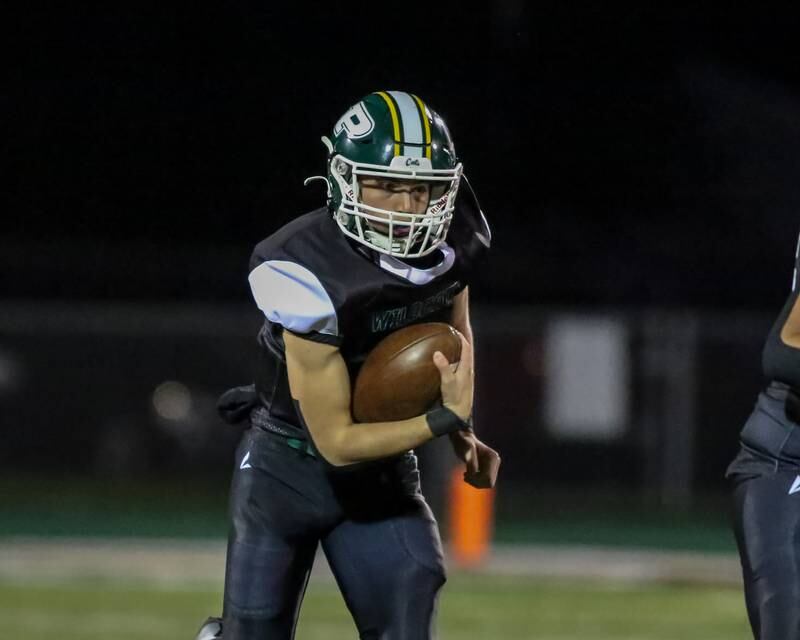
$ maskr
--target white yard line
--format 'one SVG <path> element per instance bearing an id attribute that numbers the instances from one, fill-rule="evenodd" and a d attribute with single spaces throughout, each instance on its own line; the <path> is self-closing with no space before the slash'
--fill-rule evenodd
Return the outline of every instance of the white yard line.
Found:
<path id="1" fill-rule="evenodd" d="M 7 582 L 59 582 L 83 579 L 118 581 L 140 581 L 169 586 L 195 585 L 202 588 L 221 586 L 224 572 L 225 544 L 224 540 L 194 541 L 170 539 L 106 539 L 0 538 L 0 580 Z M 736 555 L 588 547 L 504 545 L 495 547 L 486 562 L 471 571 L 500 575 L 576 579 L 592 579 L 626 582 L 674 582 L 679 581 L 731 585 L 741 585 L 739 562 Z M 323 555 L 319 554 L 314 569 L 315 579 L 333 580 Z M 451 571 L 458 570 L 452 560 L 447 563 Z"/>

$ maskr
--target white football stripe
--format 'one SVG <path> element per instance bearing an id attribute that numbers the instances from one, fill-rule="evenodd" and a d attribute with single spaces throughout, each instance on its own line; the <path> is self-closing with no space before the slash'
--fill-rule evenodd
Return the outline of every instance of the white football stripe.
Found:
<path id="1" fill-rule="evenodd" d="M 387 92 L 393 97 L 398 105 L 404 133 L 404 140 L 406 143 L 421 146 L 406 146 L 403 155 L 410 156 L 422 157 L 422 146 L 424 143 L 422 124 L 420 119 L 419 110 L 413 98 L 407 93 L 395 91 Z"/>

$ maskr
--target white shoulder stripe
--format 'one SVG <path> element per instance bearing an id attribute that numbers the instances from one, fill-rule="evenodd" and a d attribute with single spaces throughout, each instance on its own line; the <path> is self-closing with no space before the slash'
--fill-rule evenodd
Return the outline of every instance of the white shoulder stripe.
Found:
<path id="1" fill-rule="evenodd" d="M 255 301 L 270 322 L 277 323 L 294 332 L 301 333 L 315 332 L 338 336 L 338 322 L 334 305 L 318 278 L 306 268 L 290 261 L 273 260 L 262 263 L 251 272 L 248 278 Z"/>
<path id="2" fill-rule="evenodd" d="M 796 247 L 795 260 L 795 264 L 793 272 L 792 291 L 794 291 L 797 289 L 798 281 L 798 265 L 800 262 L 800 234 L 798 240 Z"/>

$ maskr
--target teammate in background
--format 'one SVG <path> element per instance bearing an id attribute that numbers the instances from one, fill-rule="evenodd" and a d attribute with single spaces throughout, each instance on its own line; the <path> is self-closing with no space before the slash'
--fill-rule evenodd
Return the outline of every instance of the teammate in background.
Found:
<path id="1" fill-rule="evenodd" d="M 362 639 L 410 640 L 431 638 L 437 593 L 445 580 L 441 543 L 434 518 L 421 493 L 414 449 L 433 438 L 446 435 L 466 467 L 465 481 L 479 488 L 493 487 L 499 465 L 499 454 L 476 438 L 469 423 L 473 394 L 472 334 L 469 317 L 468 284 L 473 270 L 490 246 L 490 231 L 461 169 L 445 122 L 414 94 L 384 90 L 364 97 L 337 121 L 331 138 L 323 138 L 327 151 L 327 206 L 297 218 L 257 245 L 251 260 L 249 280 L 255 301 L 266 317 L 258 337 L 260 359 L 255 386 L 233 389 L 222 397 L 219 408 L 229 421 L 250 420 L 238 449 L 230 499 L 231 529 L 227 554 L 223 619 L 209 618 L 197 639 L 291 639 L 317 546 L 321 544 Z M 350 413 L 351 383 L 366 355 L 382 338 L 404 325 L 433 321 L 448 322 L 462 333 L 462 360 L 454 372 L 441 353 L 433 358 L 441 376 L 442 406 L 423 415 L 399 422 L 355 424 Z"/>
<path id="2" fill-rule="evenodd" d="M 735 505 L 735 532 L 741 560 L 748 617 L 756 640 L 786 640 L 800 638 L 800 304 L 798 300 L 798 269 L 800 265 L 800 242 L 799 238 L 791 293 L 769 334 L 763 352 L 763 368 L 768 385 L 759 395 L 755 408 L 741 432 L 741 450 L 729 467 L 727 475 L 733 481 Z"/>

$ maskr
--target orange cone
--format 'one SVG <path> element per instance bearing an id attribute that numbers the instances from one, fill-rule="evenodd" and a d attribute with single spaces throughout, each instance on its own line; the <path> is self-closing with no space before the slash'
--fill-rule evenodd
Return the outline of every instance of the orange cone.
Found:
<path id="1" fill-rule="evenodd" d="M 449 489 L 449 525 L 451 553 L 456 564 L 463 568 L 473 568 L 480 564 L 488 555 L 494 526 L 494 489 L 476 489 L 465 482 L 463 476 L 463 467 L 458 466 L 451 474 Z"/>

